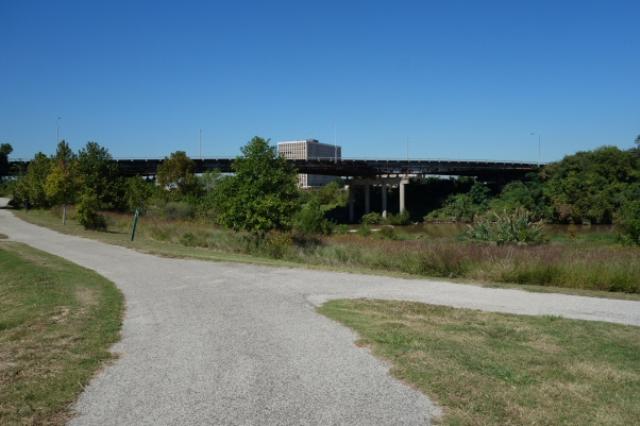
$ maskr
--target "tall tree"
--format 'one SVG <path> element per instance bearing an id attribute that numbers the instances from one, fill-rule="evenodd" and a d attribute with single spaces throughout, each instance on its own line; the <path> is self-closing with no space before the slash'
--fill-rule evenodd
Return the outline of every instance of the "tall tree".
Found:
<path id="1" fill-rule="evenodd" d="M 48 196 L 55 204 L 62 204 L 63 208 L 62 218 L 63 224 L 66 224 L 67 212 L 67 208 L 69 204 L 73 203 L 78 186 L 76 156 L 66 142 L 63 140 L 58 144 L 55 156 L 53 158 L 53 166 L 46 180 L 45 189 Z"/>
<path id="2" fill-rule="evenodd" d="M 79 151 L 77 159 L 77 170 L 80 183 L 83 188 L 91 188 L 98 204 L 99 208 L 106 208 L 121 207 L 124 203 L 122 193 L 124 191 L 122 179 L 119 177 L 117 165 L 112 161 L 112 157 L 107 149 L 94 142 L 88 142 L 85 147 Z"/>
<path id="3" fill-rule="evenodd" d="M 187 195 L 196 191 L 198 184 L 197 180 L 194 174 L 195 166 L 194 162 L 188 157 L 184 151 L 175 151 L 158 166 L 157 175 L 158 182 L 161 186 L 166 187 L 170 190 L 179 192 L 182 195 Z"/>
<path id="4" fill-rule="evenodd" d="M 235 174 L 221 180 L 215 188 L 217 216 L 220 223 L 237 231 L 247 231 L 258 238 L 262 238 L 268 231 L 276 229 L 287 229 L 291 226 L 293 217 L 299 207 L 299 192 L 297 186 L 296 171 L 286 160 L 277 154 L 275 148 L 269 145 L 269 141 L 259 137 L 255 137 L 241 149 L 243 155 L 235 159 L 232 168 Z"/>

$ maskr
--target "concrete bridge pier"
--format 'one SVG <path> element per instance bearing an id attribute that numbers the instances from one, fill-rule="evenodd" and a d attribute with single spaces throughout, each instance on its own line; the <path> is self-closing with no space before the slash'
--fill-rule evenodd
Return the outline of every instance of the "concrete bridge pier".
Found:
<path id="1" fill-rule="evenodd" d="M 352 179 L 346 187 L 348 191 L 348 218 L 351 223 L 355 222 L 355 191 L 362 188 L 364 205 L 363 212 L 366 214 L 371 212 L 371 197 L 372 187 L 380 187 L 381 201 L 380 213 L 383 218 L 387 218 L 389 213 L 389 191 L 398 188 L 399 198 L 399 212 L 404 212 L 406 209 L 406 187 L 410 182 L 409 177 L 399 177 L 381 176 L 376 178 Z"/>
<path id="2" fill-rule="evenodd" d="M 364 186 L 364 210 L 365 214 L 371 213 L 370 212 L 370 185 L 371 184 L 367 183 Z"/>
<path id="3" fill-rule="evenodd" d="M 387 217 L 387 209 L 388 211 L 387 201 L 388 197 L 387 196 L 387 183 L 383 180 L 381 184 L 381 198 L 382 196 L 381 213 L 382 217 L 386 219 Z"/>
<path id="4" fill-rule="evenodd" d="M 402 179 L 401 179 L 399 183 L 399 212 L 402 213 L 406 210 L 405 202 L 406 202 L 405 190 L 405 186 L 409 183 L 409 181 L 406 177 Z"/>
<path id="5" fill-rule="evenodd" d="M 354 193 L 355 187 L 353 183 L 349 184 L 351 185 L 347 185 L 348 199 L 348 219 L 351 224 L 355 221 L 354 209 L 355 205 L 355 200 Z"/>

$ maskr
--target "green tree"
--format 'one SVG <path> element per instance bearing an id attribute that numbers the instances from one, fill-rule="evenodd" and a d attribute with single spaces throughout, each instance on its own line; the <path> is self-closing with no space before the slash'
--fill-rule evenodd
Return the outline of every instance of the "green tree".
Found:
<path id="1" fill-rule="evenodd" d="M 247 231 L 259 240 L 268 232 L 275 229 L 290 229 L 292 220 L 299 207 L 299 193 L 296 182 L 296 171 L 286 160 L 277 154 L 275 148 L 269 145 L 269 141 L 259 137 L 255 137 L 242 148 L 242 155 L 235 160 L 232 166 L 235 175 L 221 179 L 215 187 L 217 219 L 221 224 L 237 231 Z"/>
<path id="2" fill-rule="evenodd" d="M 623 151 L 615 147 L 603 147 L 593 151 L 581 152 L 566 157 L 559 162 L 547 165 L 543 171 L 545 179 L 544 184 L 544 196 L 548 200 L 553 211 L 554 220 L 559 222 L 588 223 L 612 223 L 613 219 L 624 201 L 622 195 L 627 188 L 640 182 L 640 158 L 633 154 L 632 150 Z"/>
<path id="3" fill-rule="evenodd" d="M 13 205 L 27 208 L 32 207 L 48 207 L 50 204 L 45 187 L 46 181 L 52 167 L 52 159 L 39 151 L 29 163 L 26 174 L 19 178 L 14 189 L 12 200 Z"/>
<path id="4" fill-rule="evenodd" d="M 513 213 L 516 209 L 523 208 L 530 212 L 532 220 L 539 220 L 549 218 L 553 215 L 548 207 L 547 201 L 544 197 L 542 183 L 535 174 L 531 174 L 526 181 L 515 181 L 508 184 L 504 187 L 498 197 L 491 200 L 489 204 L 491 210 L 502 212 Z"/>
<path id="5" fill-rule="evenodd" d="M 126 180 L 125 199 L 128 209 L 133 213 L 137 208 L 141 213 L 146 211 L 149 200 L 153 194 L 154 188 L 154 184 L 146 181 L 142 178 L 138 176 L 131 177 Z"/>
<path id="6" fill-rule="evenodd" d="M 195 165 L 193 161 L 188 157 L 184 151 L 175 151 L 170 156 L 165 158 L 163 162 L 158 166 L 157 175 L 157 180 L 160 185 L 167 188 L 171 191 L 176 191 L 183 196 L 195 193 L 198 189 L 198 181 L 194 175 Z"/>
<path id="7" fill-rule="evenodd" d="M 78 179 L 76 171 L 76 157 L 67 143 L 63 140 L 58 144 L 56 153 L 53 159 L 53 165 L 51 171 L 47 177 L 45 185 L 45 190 L 49 199 L 55 204 L 61 204 L 63 207 L 62 222 L 66 225 L 67 211 L 67 207 L 74 201 L 78 187 Z"/>
<path id="8" fill-rule="evenodd" d="M 424 220 L 464 222 L 473 222 L 474 218 L 488 209 L 490 194 L 490 190 L 485 184 L 478 182 L 474 182 L 468 192 L 450 195 L 445 201 L 443 207 L 428 214 Z"/>
<path id="9" fill-rule="evenodd" d="M 2 174 L 8 172 L 8 156 L 12 153 L 13 149 L 11 145 L 7 143 L 2 143 L 0 146 L 0 183 L 2 180 Z"/>
<path id="10" fill-rule="evenodd" d="M 332 223 L 326 219 L 322 207 L 316 198 L 314 198 L 305 203 L 293 218 L 293 226 L 296 232 L 298 232 L 303 235 L 318 234 L 330 234 L 332 227 Z"/>
<path id="11" fill-rule="evenodd" d="M 119 175 L 117 165 L 112 161 L 112 157 L 107 149 L 94 142 L 88 142 L 85 147 L 79 151 L 77 159 L 77 171 L 80 185 L 84 188 L 91 188 L 98 200 L 99 208 L 103 209 L 108 208 L 120 208 L 125 204 L 123 198 L 123 182 Z"/>

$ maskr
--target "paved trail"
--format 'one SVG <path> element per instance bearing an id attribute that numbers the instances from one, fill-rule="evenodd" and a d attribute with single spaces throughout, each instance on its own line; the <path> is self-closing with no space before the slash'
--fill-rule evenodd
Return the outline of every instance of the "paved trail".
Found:
<path id="1" fill-rule="evenodd" d="M 127 305 L 122 340 L 112 348 L 122 356 L 93 380 L 75 406 L 79 415 L 70 422 L 75 425 L 212 424 L 254 425 L 345 424 L 377 425 L 426 424 L 439 411 L 426 397 L 389 376 L 387 366 L 353 344 L 355 336 L 352 332 L 314 312 L 314 306 L 332 298 L 361 297 L 413 300 L 436 304 L 522 314 L 546 314 L 640 325 L 640 302 L 625 301 L 485 288 L 427 280 L 410 280 L 352 274 L 162 258 L 87 239 L 64 235 L 23 222 L 5 210 L 0 210 L 0 231 L 13 239 L 60 256 L 96 271 L 115 282 L 125 294 Z"/>

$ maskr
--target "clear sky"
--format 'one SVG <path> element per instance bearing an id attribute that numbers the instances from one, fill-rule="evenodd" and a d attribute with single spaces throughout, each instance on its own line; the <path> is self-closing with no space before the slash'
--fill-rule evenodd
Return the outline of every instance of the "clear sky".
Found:
<path id="1" fill-rule="evenodd" d="M 406 157 L 420 157 L 537 160 L 537 133 L 541 134 L 543 161 L 556 160 L 568 153 L 608 144 L 629 148 L 640 131 L 640 1 L 349 1 L 292 1 L 162 2 L 114 1 L 92 2 L 5 0 L 0 2 L 0 141 L 14 145 L 14 157 L 28 157 L 38 151 L 53 152 L 59 116 L 60 134 L 76 149 L 91 139 L 108 147 L 115 157 L 162 156 L 179 149 L 197 157 L 199 130 L 203 130 L 204 155 L 237 155 L 240 146 L 256 134 L 274 141 L 309 138 L 342 145 L 345 157 Z"/>

